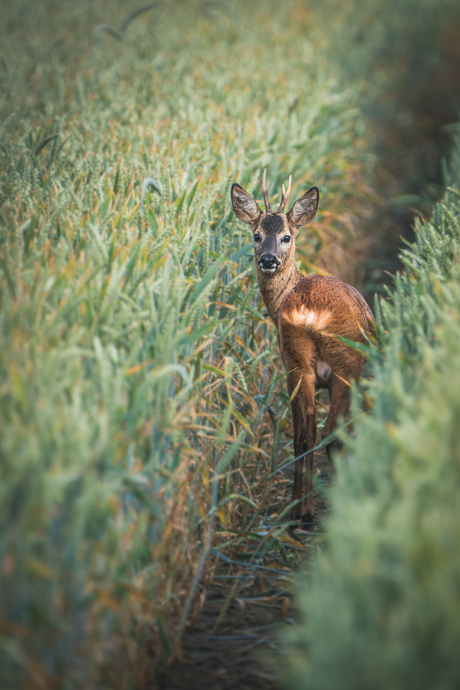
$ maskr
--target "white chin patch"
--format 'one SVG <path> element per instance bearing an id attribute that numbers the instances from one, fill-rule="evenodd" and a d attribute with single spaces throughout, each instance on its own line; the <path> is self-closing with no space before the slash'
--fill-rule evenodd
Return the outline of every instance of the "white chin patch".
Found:
<path id="1" fill-rule="evenodd" d="M 274 273 L 277 269 L 277 267 L 272 267 L 274 268 L 262 268 L 262 271 L 266 273 Z"/>

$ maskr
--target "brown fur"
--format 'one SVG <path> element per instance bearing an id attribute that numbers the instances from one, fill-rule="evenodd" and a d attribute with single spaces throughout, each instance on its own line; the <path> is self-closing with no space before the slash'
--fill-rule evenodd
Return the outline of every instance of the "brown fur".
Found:
<path id="1" fill-rule="evenodd" d="M 312 492 L 313 452 L 316 443 L 316 422 L 315 391 L 316 387 L 327 387 L 330 395 L 330 409 L 322 434 L 323 439 L 335 429 L 338 417 L 344 417 L 348 412 L 350 400 L 350 382 L 360 380 L 364 360 L 363 355 L 337 340 L 336 335 L 364 344 L 374 328 L 373 315 L 364 299 L 356 289 L 333 277 L 301 276 L 295 265 L 295 238 L 300 227 L 314 218 L 319 200 L 318 190 L 313 188 L 294 203 L 288 214 L 263 213 L 254 199 L 238 185 L 232 185 L 232 201 L 236 216 L 251 226 L 255 239 L 255 253 L 258 284 L 269 314 L 278 329 L 281 352 L 284 365 L 288 372 L 288 391 L 291 396 L 299 384 L 298 390 L 291 404 L 294 428 L 294 456 L 304 456 L 296 461 L 293 491 L 293 500 L 297 502 L 291 512 L 291 518 L 311 521 L 315 513 Z M 304 459 L 306 465 L 305 498 L 301 503 Z M 273 261 L 277 268 L 272 273 L 262 268 L 267 261 Z M 335 441 L 327 446 L 328 455 L 340 445 Z"/>

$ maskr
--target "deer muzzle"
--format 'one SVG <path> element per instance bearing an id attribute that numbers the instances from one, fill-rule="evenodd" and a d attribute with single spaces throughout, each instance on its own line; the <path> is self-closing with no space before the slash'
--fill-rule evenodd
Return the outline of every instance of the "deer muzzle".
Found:
<path id="1" fill-rule="evenodd" d="M 274 255 L 268 254 L 264 254 L 259 260 L 259 265 L 263 272 L 267 272 L 274 273 L 279 267 L 280 263 Z"/>

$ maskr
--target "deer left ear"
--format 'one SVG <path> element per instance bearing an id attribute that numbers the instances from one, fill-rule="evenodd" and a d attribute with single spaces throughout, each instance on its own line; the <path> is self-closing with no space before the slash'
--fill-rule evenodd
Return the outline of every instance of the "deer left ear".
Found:
<path id="1" fill-rule="evenodd" d="M 297 228 L 299 228 L 307 224 L 313 220 L 316 214 L 319 201 L 319 191 L 317 187 L 313 187 L 295 202 L 287 215 L 288 221 L 292 222 Z"/>
<path id="2" fill-rule="evenodd" d="M 234 183 L 231 190 L 231 198 L 234 211 L 238 218 L 243 222 L 250 225 L 262 215 L 262 211 L 253 197 L 249 194 L 238 184 Z"/>

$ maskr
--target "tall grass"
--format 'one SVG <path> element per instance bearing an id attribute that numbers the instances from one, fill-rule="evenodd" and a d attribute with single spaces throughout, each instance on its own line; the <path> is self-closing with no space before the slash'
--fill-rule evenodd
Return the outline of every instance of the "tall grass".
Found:
<path id="1" fill-rule="evenodd" d="M 329 57 L 335 61 L 345 84 L 360 85 L 360 96 L 366 113 L 379 133 L 377 140 L 380 155 L 396 159 L 400 149 L 406 149 L 407 159 L 399 159 L 401 183 L 414 183 L 414 174 L 420 186 L 436 180 L 432 167 L 437 164 L 436 153 L 429 149 L 434 147 L 434 140 L 440 136 L 439 128 L 456 120 L 460 102 L 456 86 L 460 64 L 460 51 L 456 37 L 460 20 L 460 10 L 456 0 L 388 0 L 371 0 L 365 3 L 328 0 L 324 3 L 314 3 L 316 29 L 323 32 L 325 48 Z M 419 170 L 415 169 L 414 156 L 418 158 Z M 324 31 L 325 22 L 329 19 L 328 30 Z M 396 160 L 392 162 L 395 173 Z"/>
<path id="2" fill-rule="evenodd" d="M 359 220 L 371 200 L 366 132 L 351 93 L 342 93 L 307 39 L 309 15 L 300 3 L 255 5 L 250 12 L 243 3 L 234 3 L 235 12 L 205 11 L 181 1 L 145 13 L 128 27 L 120 63 L 109 36 L 99 35 L 96 75 L 91 65 L 91 39 L 97 25 L 119 26 L 138 8 L 133 4 L 114 9 L 111 3 L 40 4 L 23 1 L 8 5 L 2 32 L 1 170 L 0 331 L 1 488 L 0 493 L 0 671 L 3 687 L 123 687 L 146 684 L 150 664 L 146 640 L 152 640 L 154 656 L 174 652 L 175 637 L 212 537 L 209 530 L 215 515 L 217 533 L 237 521 L 241 531 L 258 523 L 270 486 L 265 480 L 291 452 L 287 402 L 273 328 L 261 310 L 252 263 L 250 239 L 230 213 L 229 189 L 234 178 L 260 196 L 260 170 L 267 166 L 274 190 L 294 172 L 295 193 L 314 183 L 321 187 L 323 203 L 318 221 L 305 235 L 300 255 L 305 269 L 318 265 L 351 280 L 358 274 Z"/>

